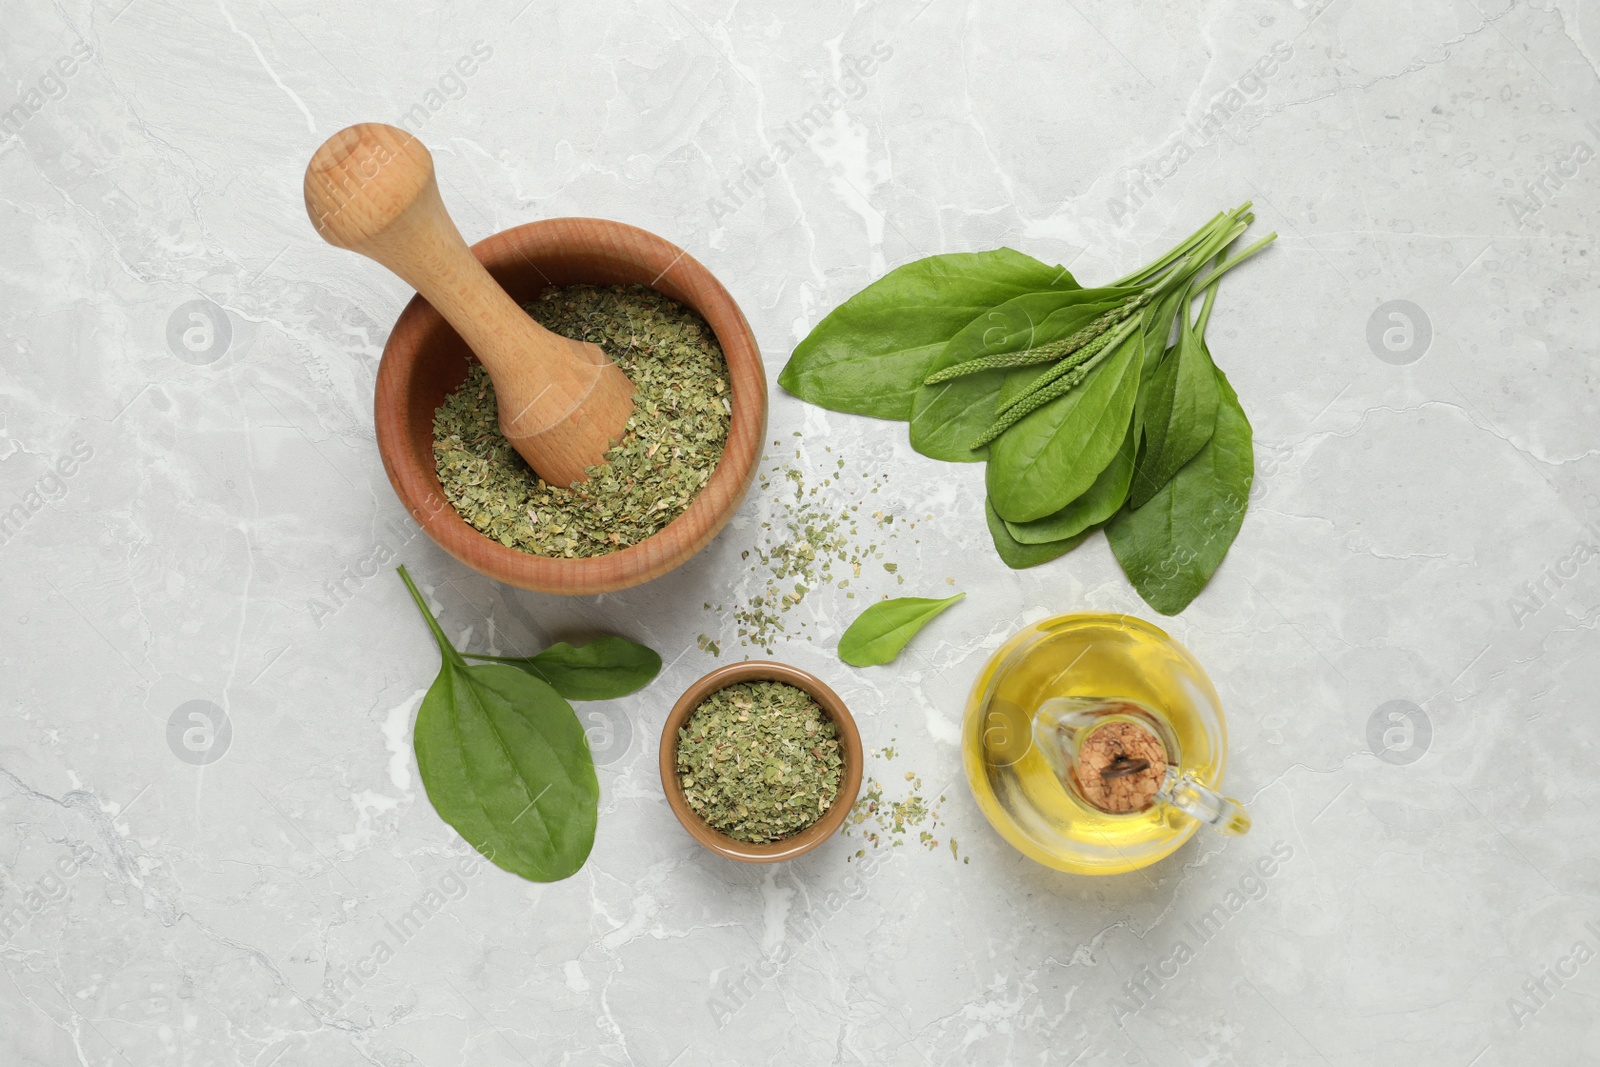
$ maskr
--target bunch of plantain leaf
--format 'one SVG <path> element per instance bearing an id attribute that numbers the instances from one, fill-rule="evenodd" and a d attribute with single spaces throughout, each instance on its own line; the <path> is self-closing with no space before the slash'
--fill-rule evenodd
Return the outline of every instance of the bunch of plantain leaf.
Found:
<path id="1" fill-rule="evenodd" d="M 1254 473 L 1251 428 L 1236 395 L 1206 348 L 1205 334 L 1222 276 L 1274 240 L 1274 233 L 1234 251 L 1254 218 L 1248 203 L 1216 217 L 1151 264 L 1102 288 L 1083 289 L 1069 272 L 1010 249 L 931 256 L 901 266 L 833 310 L 796 349 L 778 380 L 790 393 L 829 409 L 909 422 L 911 444 L 924 455 L 953 462 L 986 461 L 986 522 L 1000 557 L 1009 567 L 1030 567 L 1063 555 L 1101 527 L 1129 579 L 1150 607 L 1170 616 L 1187 606 L 1214 573 L 1241 526 Z"/>

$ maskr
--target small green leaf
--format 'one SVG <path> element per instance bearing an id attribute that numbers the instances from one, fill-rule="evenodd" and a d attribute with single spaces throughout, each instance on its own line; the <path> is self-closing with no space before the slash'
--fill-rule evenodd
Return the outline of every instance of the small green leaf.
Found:
<path id="1" fill-rule="evenodd" d="M 965 594 L 960 593 L 944 600 L 909 597 L 890 599 L 871 605 L 850 625 L 839 641 L 838 654 L 845 663 L 855 666 L 879 665 L 892 661 L 919 630 L 936 616 L 963 598 Z"/>
<path id="2" fill-rule="evenodd" d="M 987 491 L 997 513 L 1009 521 L 1028 522 L 1053 514 L 1084 493 L 1122 447 L 1137 396 L 1142 353 L 1141 334 L 1137 331 L 1092 370 L 1077 387 L 1021 419 L 992 443 L 986 475 Z"/>
<path id="3" fill-rule="evenodd" d="M 1135 433 L 1131 422 L 1122 447 L 1086 492 L 1059 511 L 1044 518 L 1025 523 L 1006 523 L 1007 530 L 1017 542 L 1027 545 L 1045 544 L 1074 537 L 1112 517 L 1126 502 L 1134 471 Z"/>
<path id="4" fill-rule="evenodd" d="M 502 657 L 465 653 L 466 658 L 501 663 L 521 670 L 548 683 L 567 700 L 590 701 L 613 699 L 638 691 L 655 678 L 663 665 L 660 656 L 650 648 L 618 636 L 604 636 L 581 646 L 558 643 L 531 657 Z"/>
<path id="5" fill-rule="evenodd" d="M 597 820 L 599 787 L 583 728 L 568 702 L 545 681 L 503 664 L 468 665 L 445 636 L 403 566 L 398 571 L 437 641 L 443 663 L 418 712 L 413 739 L 420 775 L 437 814 L 494 864 L 532 881 L 547 882 L 567 878 L 581 868 L 592 848 Z"/>
<path id="6" fill-rule="evenodd" d="M 1012 537 L 1005 522 L 994 509 L 992 503 L 986 501 L 985 508 L 987 524 L 997 552 L 1004 564 L 1013 569 L 1024 569 L 1048 562 L 1072 550 L 1084 541 L 1095 528 L 1087 529 L 1072 537 L 1061 540 L 1037 544 L 1023 544 Z"/>
<path id="7" fill-rule="evenodd" d="M 780 386 L 801 398 L 829 409 L 903 421 L 911 416 L 913 399 L 933 361 L 951 337 L 984 311 L 1029 291 L 1078 289 L 1077 283 L 1064 268 L 1050 266 L 1007 247 L 988 252 L 936 255 L 902 265 L 856 294 L 825 317 L 797 347 L 778 378 Z"/>
<path id="8" fill-rule="evenodd" d="M 1140 509 L 1123 509 L 1107 526 L 1107 539 L 1123 570 L 1146 603 L 1161 614 L 1175 615 L 1189 605 L 1218 568 L 1242 525 L 1254 472 L 1251 428 L 1237 397 L 1221 370 L 1215 371 L 1220 394 L 1214 433 L 1198 453 Z"/>

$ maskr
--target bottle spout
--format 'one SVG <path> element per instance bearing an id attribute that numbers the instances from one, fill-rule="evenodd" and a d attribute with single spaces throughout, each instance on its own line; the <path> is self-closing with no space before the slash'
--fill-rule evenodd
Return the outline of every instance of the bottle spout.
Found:
<path id="1" fill-rule="evenodd" d="M 1157 794 L 1157 800 L 1177 809 L 1226 836 L 1242 836 L 1250 831 L 1252 820 L 1245 808 L 1238 801 L 1220 794 L 1197 782 L 1188 773 L 1180 776 L 1169 769 L 1168 780 Z"/>

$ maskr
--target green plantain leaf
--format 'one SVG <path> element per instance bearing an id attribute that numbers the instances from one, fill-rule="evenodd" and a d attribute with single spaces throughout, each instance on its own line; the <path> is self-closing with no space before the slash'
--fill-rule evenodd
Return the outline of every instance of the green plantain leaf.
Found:
<path id="1" fill-rule="evenodd" d="M 911 417 L 913 398 L 930 366 L 949 339 L 985 310 L 1032 291 L 1078 289 L 1077 283 L 1063 267 L 1053 267 L 1006 247 L 989 252 L 936 255 L 903 265 L 867 287 L 826 316 L 797 347 L 778 378 L 780 386 L 803 399 L 834 410 L 900 420 Z"/>
<path id="2" fill-rule="evenodd" d="M 1131 290 L 1076 290 L 1064 292 L 1051 291 L 1021 295 L 977 316 L 947 343 L 928 367 L 929 374 L 975 358 L 1018 352 L 1066 338 L 1112 307 Z M 969 443 L 993 422 L 1002 385 L 1007 379 L 1007 370 L 996 369 L 917 389 L 910 422 L 910 441 L 915 450 L 932 458 L 958 462 L 983 460 L 988 447 L 972 450 Z M 1048 367 L 1030 368 L 1029 380 Z"/>
<path id="3" fill-rule="evenodd" d="M 840 638 L 837 652 L 843 662 L 854 666 L 880 665 L 892 661 L 917 632 L 936 616 L 963 598 L 965 594 L 959 593 L 947 599 L 905 597 L 881 601 L 870 606 L 853 622 Z"/>
<path id="4" fill-rule="evenodd" d="M 1154 354 L 1168 351 L 1173 332 L 1173 325 L 1181 309 L 1187 311 L 1190 295 L 1187 287 L 1179 286 L 1151 306 L 1145 316 L 1144 329 L 1147 353 L 1152 354 L 1146 359 L 1147 373 L 1153 369 Z"/>
<path id="5" fill-rule="evenodd" d="M 603 636 L 581 646 L 560 642 L 531 657 L 503 657 L 464 653 L 466 658 L 500 663 L 514 667 L 546 682 L 567 700 L 591 701 L 612 699 L 630 694 L 646 686 L 661 671 L 661 657 L 650 648 L 618 636 Z"/>
<path id="6" fill-rule="evenodd" d="M 1005 520 L 1001 519 L 991 503 L 986 500 L 985 507 L 987 524 L 996 549 L 1003 563 L 1013 569 L 1023 569 L 1050 561 L 1076 548 L 1092 532 L 1092 528 L 1067 539 L 1038 544 L 1026 544 L 1018 542 L 1011 536 Z"/>
<path id="7" fill-rule="evenodd" d="M 1127 498 L 1133 473 L 1136 435 L 1134 422 L 1130 424 L 1123 446 L 1090 487 L 1079 497 L 1054 514 L 1028 523 L 1006 523 L 1007 530 L 1018 543 L 1030 545 L 1043 544 L 1073 537 L 1111 518 L 1123 505 Z"/>
<path id="8" fill-rule="evenodd" d="M 403 567 L 398 570 L 436 639 L 442 659 L 440 672 L 421 703 L 414 732 L 414 745 L 422 780 L 435 811 L 478 851 L 500 867 L 533 881 L 546 882 L 567 878 L 581 868 L 592 848 L 597 821 L 598 783 L 583 728 L 568 702 L 545 681 L 504 664 L 468 665 L 446 637 Z"/>
<path id="9" fill-rule="evenodd" d="M 987 492 L 997 514 L 1010 522 L 1029 522 L 1057 512 L 1088 489 L 1123 445 L 1137 396 L 1143 344 L 1141 331 L 1134 332 L 1087 375 L 1081 384 L 1018 421 L 992 444 L 986 475 Z"/>
<path id="10" fill-rule="evenodd" d="M 1210 440 L 1216 420 L 1219 396 L 1216 371 L 1203 340 L 1185 315 L 1178 342 L 1145 383 L 1143 402 L 1144 446 L 1140 452 L 1128 500 L 1130 507 L 1139 508 L 1173 477 Z"/>
<path id="11" fill-rule="evenodd" d="M 1119 512 L 1107 526 L 1107 538 L 1123 570 L 1146 603 L 1162 614 L 1173 615 L 1183 610 L 1203 588 L 1222 561 L 1242 525 L 1254 472 L 1251 428 L 1238 399 L 1222 371 L 1217 371 L 1219 399 L 1213 436 L 1189 462 L 1141 508 Z"/>

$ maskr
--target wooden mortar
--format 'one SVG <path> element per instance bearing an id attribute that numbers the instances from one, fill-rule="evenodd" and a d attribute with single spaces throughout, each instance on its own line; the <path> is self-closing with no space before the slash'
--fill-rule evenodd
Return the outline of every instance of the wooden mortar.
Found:
<path id="1" fill-rule="evenodd" d="M 588 595 L 628 588 L 655 578 L 682 564 L 712 540 L 732 516 L 753 481 L 766 428 L 767 390 L 764 368 L 753 331 L 729 293 L 707 269 L 678 246 L 637 227 L 601 219 L 563 218 L 528 223 L 493 235 L 466 250 L 508 305 L 540 334 L 564 344 L 578 344 L 545 331 L 520 308 L 551 286 L 644 284 L 695 311 L 709 324 L 727 360 L 731 387 L 731 424 L 724 453 L 712 476 L 686 510 L 659 532 L 632 546 L 600 556 L 571 559 L 535 555 L 499 544 L 466 523 L 448 502 L 436 472 L 432 427 L 435 410 L 461 383 L 480 356 L 454 325 L 421 291 L 404 309 L 387 339 L 376 382 L 375 427 L 382 462 L 396 494 L 424 531 L 451 556 L 488 577 L 525 589 L 572 595 Z M 329 210 L 318 230 L 326 235 L 349 210 L 334 192 L 313 207 L 308 191 L 308 211 Z M 419 198 L 437 197 L 430 167 Z M 494 367 L 482 361 L 495 379 L 503 423 L 506 410 Z M 370 175 L 381 162 L 374 153 L 374 164 L 354 170 L 357 176 Z M 352 244 L 365 240 L 359 227 L 347 235 Z M 568 419 L 567 424 L 582 434 L 583 423 Z M 587 441 L 604 452 L 597 435 Z M 508 436 L 526 458 L 521 442 Z M 627 378 L 607 363 L 624 384 Z M 480 291 L 475 299 L 493 302 Z"/>

